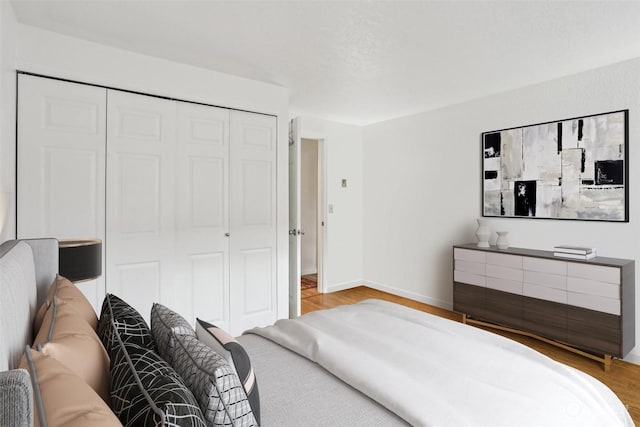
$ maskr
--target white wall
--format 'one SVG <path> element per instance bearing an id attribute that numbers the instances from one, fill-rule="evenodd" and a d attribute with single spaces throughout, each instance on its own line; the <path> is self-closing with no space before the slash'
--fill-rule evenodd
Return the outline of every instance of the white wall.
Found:
<path id="1" fill-rule="evenodd" d="M 0 242 L 15 237 L 14 201 L 15 191 L 13 184 L 15 175 L 15 162 L 9 160 L 15 158 L 15 98 L 16 78 L 13 66 L 13 51 L 15 43 L 15 28 L 17 24 L 12 7 L 8 2 L 0 2 Z"/>
<path id="2" fill-rule="evenodd" d="M 301 250 L 301 274 L 304 275 L 317 273 L 317 242 L 318 168 L 318 145 L 317 140 L 309 139 L 303 139 L 300 146 L 301 152 L 301 178 L 300 182 L 301 206 L 301 210 L 300 214 L 301 220 L 301 229 L 304 233 L 301 237 L 300 242 Z"/>
<path id="3" fill-rule="evenodd" d="M 549 250 L 553 245 L 567 243 L 597 247 L 601 255 L 640 260 L 640 197 L 636 197 L 640 186 L 640 152 L 636 143 L 640 135 L 640 59 L 629 61 L 528 87 L 494 95 L 451 107 L 367 126 L 363 131 L 364 147 L 364 275 L 370 285 L 445 307 L 452 307 L 452 244 L 475 241 L 476 218 L 481 215 L 481 161 L 480 136 L 481 132 L 629 108 L 630 223 L 615 223 L 524 219 L 490 219 L 493 240 L 497 229 L 509 231 L 510 246 Z M 637 322 L 638 343 L 640 344 L 640 292 L 636 292 Z M 629 358 L 640 362 L 640 345 Z"/>
<path id="4" fill-rule="evenodd" d="M 362 127 L 306 117 L 298 118 L 300 138 L 323 139 L 324 143 L 326 208 L 331 203 L 334 208 L 334 213 L 325 213 L 326 223 L 324 280 L 327 292 L 348 288 L 362 284 L 363 273 L 362 266 L 362 194 L 363 188 L 362 177 Z M 341 179 L 347 179 L 347 188 L 341 187 Z"/>
<path id="5" fill-rule="evenodd" d="M 9 71 L 15 84 L 15 70 L 19 70 L 78 81 L 222 106 L 278 115 L 278 170 L 277 175 L 278 253 L 278 303 L 279 317 L 288 317 L 288 172 L 287 168 L 288 100 L 289 92 L 286 88 L 207 70 L 89 42 L 17 23 L 11 30 L 9 37 L 15 41 L 15 51 L 11 54 Z M 0 188 L 15 188 L 15 174 L 3 171 L 14 171 L 15 157 L 14 151 L 15 137 L 11 136 L 0 141 L 0 153 L 11 153 L 0 158 Z M 13 106 L 2 113 L 2 133 L 8 133 L 15 107 L 15 95 L 9 99 Z M 14 230 L 7 236 L 11 238 L 16 235 Z M 5 37 L 4 21 L 1 36 Z M 10 10 L 10 6 L 2 8 L 3 12 Z"/>

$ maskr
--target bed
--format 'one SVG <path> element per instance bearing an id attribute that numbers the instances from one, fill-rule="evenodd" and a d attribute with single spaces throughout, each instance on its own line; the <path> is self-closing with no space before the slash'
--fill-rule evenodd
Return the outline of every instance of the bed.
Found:
<path id="1" fill-rule="evenodd" d="M 469 426 L 574 426 L 634 426 L 623 404 L 606 386 L 584 373 L 556 362 L 522 345 L 494 334 L 384 301 L 368 300 L 360 303 L 311 313 L 294 320 L 280 320 L 270 327 L 253 329 L 238 337 L 236 342 L 247 354 L 259 387 L 260 425 L 265 426 Z M 51 238 L 26 241 L 10 241 L 0 245 L 0 398 L 0 425 L 31 425 L 34 419 L 33 382 L 27 371 L 18 368 L 21 356 L 32 341 L 32 322 L 57 272 L 57 242 Z M 220 424 L 206 423 L 202 425 L 254 425 L 258 422 L 230 417 Z M 157 340 L 158 351 L 178 344 Z M 222 360 L 214 353 L 209 359 Z M 194 337 L 192 345 L 201 345 Z M 112 355 L 111 370 L 116 362 Z"/>

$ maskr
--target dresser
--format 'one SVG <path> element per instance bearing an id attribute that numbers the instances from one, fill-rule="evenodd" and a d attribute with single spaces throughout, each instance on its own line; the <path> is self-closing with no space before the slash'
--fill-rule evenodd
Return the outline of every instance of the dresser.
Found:
<path id="1" fill-rule="evenodd" d="M 602 355 L 606 368 L 611 356 L 624 357 L 635 345 L 635 264 L 633 260 L 599 257 L 588 260 L 567 259 L 554 256 L 553 252 L 516 248 L 500 250 L 495 247 L 479 248 L 473 243 L 453 246 L 454 268 L 454 310 L 464 314 L 471 320 L 485 321 L 532 335 L 593 354 Z"/>

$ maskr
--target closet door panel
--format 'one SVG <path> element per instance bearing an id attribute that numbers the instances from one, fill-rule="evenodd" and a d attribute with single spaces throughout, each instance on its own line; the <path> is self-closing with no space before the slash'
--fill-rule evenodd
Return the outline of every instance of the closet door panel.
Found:
<path id="1" fill-rule="evenodd" d="M 243 304 L 242 304 L 244 316 L 262 315 L 274 309 L 271 294 L 272 290 L 265 278 L 270 278 L 272 275 L 272 263 L 274 255 L 271 247 L 264 248 L 248 249 L 241 252 L 241 259 L 237 260 L 244 274 L 239 282 L 244 284 Z"/>
<path id="2" fill-rule="evenodd" d="M 270 161 L 245 160 L 241 164 L 241 168 L 243 187 L 241 193 L 242 200 L 240 208 L 243 216 L 239 223 L 246 227 L 262 227 L 269 228 L 273 221 L 273 198 L 274 194 L 271 179 L 274 174 L 273 165 Z"/>
<path id="3" fill-rule="evenodd" d="M 104 233 L 103 212 L 97 212 L 103 201 L 98 199 L 99 194 L 104 196 L 104 181 L 98 177 L 98 160 L 99 154 L 92 150 L 70 149 L 65 149 L 54 147 L 43 147 L 42 186 L 38 191 L 42 197 L 40 201 L 44 209 L 39 214 L 46 212 L 53 213 L 44 218 L 43 230 L 47 230 L 40 236 L 54 236 L 62 238 L 79 234 L 79 230 L 84 230 L 91 233 L 98 232 Z M 61 171 L 72 171 L 72 173 L 61 173 Z M 29 195 L 20 197 L 28 200 Z M 91 237 L 92 235 L 86 234 L 82 237 Z M 20 227 L 26 232 L 25 227 Z M 99 184 L 103 187 L 98 189 Z M 102 161 L 104 165 L 104 155 Z"/>
<path id="4" fill-rule="evenodd" d="M 186 204 L 181 206 L 188 210 L 189 220 L 189 225 L 192 231 L 204 229 L 212 229 L 226 230 L 228 222 L 227 206 L 228 191 L 226 185 L 228 181 L 227 172 L 228 165 L 225 158 L 211 158 L 204 155 L 187 156 L 186 164 L 187 174 L 179 176 L 187 181 L 182 183 L 186 188 L 188 192 L 183 194 L 187 196 Z M 201 236 L 198 232 L 193 234 Z"/>
<path id="5" fill-rule="evenodd" d="M 182 315 L 193 323 L 197 317 L 215 324 L 224 329 L 229 329 L 229 222 L 229 110 L 218 108 L 177 102 L 177 137 L 176 212 L 177 216 L 176 257 L 179 266 L 176 283 L 180 283 L 180 291 L 176 298 L 177 308 Z"/>
<path id="6" fill-rule="evenodd" d="M 159 302 L 170 307 L 174 306 L 176 287 L 174 282 L 175 260 L 173 255 L 175 231 L 175 177 L 176 103 L 172 101 L 114 90 L 108 90 L 107 170 L 107 290 L 124 298 L 136 308 L 148 321 L 152 302 Z"/>
<path id="7" fill-rule="evenodd" d="M 120 153 L 114 156 L 115 161 L 114 168 L 116 174 L 113 179 L 117 187 L 117 197 L 109 202 L 116 204 L 112 207 L 117 210 L 117 216 L 120 234 L 131 237 L 135 235 L 152 237 L 161 235 L 161 180 L 162 159 L 158 156 L 124 153 Z"/>
<path id="8" fill-rule="evenodd" d="M 211 251 L 201 254 L 188 254 L 189 267 L 187 271 L 188 275 L 188 286 L 183 286 L 183 291 L 189 294 L 188 311 L 182 311 L 187 319 L 193 319 L 197 317 L 210 322 L 225 330 L 229 328 L 228 260 L 227 251 Z M 187 317 L 191 312 L 191 318 Z"/>
<path id="9" fill-rule="evenodd" d="M 140 312 L 144 316 L 146 321 L 149 322 L 151 307 L 154 302 L 159 302 L 161 298 L 161 263 L 157 261 L 145 262 L 128 262 L 124 261 L 119 263 L 111 270 L 112 274 L 109 278 L 109 292 L 114 294 L 121 298 Z"/>
<path id="10" fill-rule="evenodd" d="M 271 324 L 277 317 L 276 244 L 276 117 L 233 111 L 231 115 L 230 160 L 231 179 L 230 184 L 231 276 L 230 281 L 232 324 L 232 334 L 238 334 L 247 328 Z"/>
<path id="11" fill-rule="evenodd" d="M 18 78 L 17 209 L 17 238 L 54 237 L 60 239 L 85 238 L 105 238 L 105 145 L 106 89 L 34 76 L 19 74 Z M 79 287 L 96 309 L 100 308 L 105 290 L 105 280 L 102 276 L 96 280 L 83 282 Z"/>

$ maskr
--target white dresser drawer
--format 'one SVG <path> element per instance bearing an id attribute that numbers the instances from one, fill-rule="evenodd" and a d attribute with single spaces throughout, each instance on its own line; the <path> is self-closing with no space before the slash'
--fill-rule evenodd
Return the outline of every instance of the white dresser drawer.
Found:
<path id="1" fill-rule="evenodd" d="M 469 284 L 478 286 L 485 287 L 486 283 L 486 277 L 482 275 L 479 275 L 463 271 L 455 270 L 454 273 L 454 281 L 461 283 Z"/>
<path id="2" fill-rule="evenodd" d="M 568 263 L 568 276 L 588 279 L 618 284 L 620 283 L 620 269 L 612 267 L 597 265 L 592 265 L 580 263 Z"/>
<path id="3" fill-rule="evenodd" d="M 620 299 L 620 285 L 580 278 L 568 277 L 567 280 L 567 290 L 573 292 L 594 295 L 614 299 Z"/>
<path id="4" fill-rule="evenodd" d="M 507 267 L 519 269 L 522 269 L 522 256 L 505 254 L 495 253 L 488 252 L 486 256 L 486 263 L 489 264 Z"/>
<path id="5" fill-rule="evenodd" d="M 501 291 L 515 294 L 522 295 L 523 289 L 523 285 L 521 281 L 517 281 L 511 280 L 492 277 L 486 277 L 486 287 L 489 288 Z"/>
<path id="6" fill-rule="evenodd" d="M 567 261 L 560 261 L 537 258 L 529 257 L 523 257 L 523 269 L 531 271 L 542 272 L 559 275 L 567 275 Z"/>
<path id="7" fill-rule="evenodd" d="M 467 272 L 476 274 L 481 275 L 485 275 L 485 265 L 487 264 L 476 262 L 467 261 L 463 260 L 457 259 L 455 261 L 455 270 Z"/>
<path id="8" fill-rule="evenodd" d="M 467 261 L 483 263 L 486 261 L 486 252 L 482 251 L 471 250 L 458 248 L 454 248 L 454 259 L 458 260 L 458 259 Z"/>
<path id="9" fill-rule="evenodd" d="M 620 300 L 585 294 L 572 292 L 567 292 L 567 303 L 570 305 L 581 307 L 597 311 L 608 313 L 615 315 L 621 315 L 620 304 Z"/>
<path id="10" fill-rule="evenodd" d="M 561 290 L 543 286 L 539 286 L 534 284 L 524 283 L 523 286 L 523 295 L 529 297 L 549 301 L 565 304 L 567 303 L 567 293 L 565 290 Z"/>
<path id="11" fill-rule="evenodd" d="M 494 265 L 486 264 L 486 275 L 489 277 L 493 277 L 518 281 L 522 282 L 523 278 L 523 271 L 520 269 L 513 268 Z"/>
<path id="12" fill-rule="evenodd" d="M 567 288 L 567 276 L 563 275 L 551 274 L 543 273 L 535 271 L 529 271 L 525 270 L 523 276 L 524 274 L 524 282 L 546 287 L 564 290 L 568 289 Z"/>

